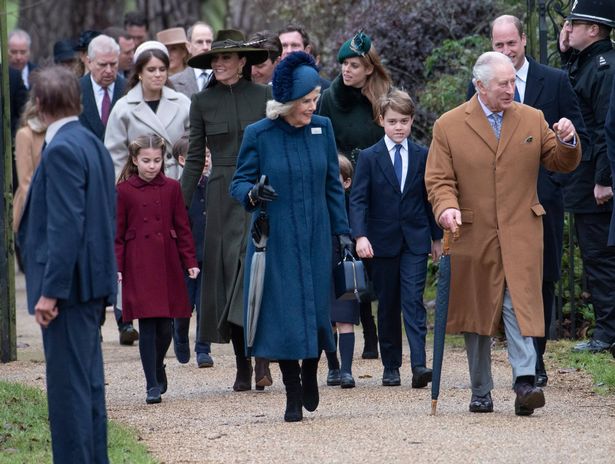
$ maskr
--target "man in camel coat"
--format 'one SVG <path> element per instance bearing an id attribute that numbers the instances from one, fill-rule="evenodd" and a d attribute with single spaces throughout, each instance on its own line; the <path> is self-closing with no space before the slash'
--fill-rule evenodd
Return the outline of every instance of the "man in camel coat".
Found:
<path id="1" fill-rule="evenodd" d="M 516 415 L 529 415 L 545 404 L 543 391 L 534 385 L 536 355 L 531 337 L 544 336 L 544 322 L 541 291 L 543 244 L 542 216 L 546 212 L 537 197 L 536 186 L 540 163 L 551 171 L 571 172 L 580 160 L 580 144 L 573 125 L 567 118 L 561 118 L 550 131 L 541 111 L 514 102 L 515 70 L 509 58 L 497 52 L 487 52 L 480 56 L 472 70 L 477 93 L 471 100 L 445 114 L 436 121 L 426 167 L 426 186 L 435 217 L 443 228 L 455 233 L 459 228 L 460 238 L 452 244 L 448 332 L 464 333 L 472 386 L 471 412 L 493 412 L 490 337 L 496 334 L 503 321 L 506 334 L 516 396 L 515 411 Z"/>

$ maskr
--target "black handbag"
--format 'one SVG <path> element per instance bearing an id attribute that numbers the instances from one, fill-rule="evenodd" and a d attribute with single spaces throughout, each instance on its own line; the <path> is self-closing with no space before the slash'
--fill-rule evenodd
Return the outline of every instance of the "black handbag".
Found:
<path id="1" fill-rule="evenodd" d="M 336 298 L 342 300 L 347 300 L 354 299 L 360 302 L 360 297 L 367 289 L 367 283 L 366 274 L 363 262 L 359 259 L 355 259 L 349 250 L 345 250 L 343 258 L 336 265 L 333 272 L 335 292 Z"/>

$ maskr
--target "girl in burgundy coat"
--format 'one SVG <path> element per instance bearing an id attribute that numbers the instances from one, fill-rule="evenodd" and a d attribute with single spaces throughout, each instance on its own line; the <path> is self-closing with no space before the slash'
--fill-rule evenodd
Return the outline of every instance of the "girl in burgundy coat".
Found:
<path id="1" fill-rule="evenodd" d="M 171 322 L 173 318 L 190 317 L 191 310 L 184 278 L 184 268 L 192 279 L 196 278 L 199 273 L 189 222 L 179 183 L 165 176 L 162 171 L 165 148 L 164 138 L 151 134 L 138 137 L 129 146 L 129 158 L 119 178 L 117 188 L 117 230 L 115 242 L 115 249 L 118 266 L 118 279 L 122 284 L 122 303 L 123 319 L 126 323 L 138 318 L 140 331 L 139 348 L 147 386 L 146 403 L 159 403 L 167 387 L 164 359 L 172 338 Z"/>

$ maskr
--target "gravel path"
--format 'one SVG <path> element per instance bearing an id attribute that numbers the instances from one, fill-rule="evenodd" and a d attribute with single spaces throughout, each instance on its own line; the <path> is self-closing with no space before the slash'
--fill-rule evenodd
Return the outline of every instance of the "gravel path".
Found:
<path id="1" fill-rule="evenodd" d="M 185 366 L 175 361 L 171 348 L 167 363 L 169 389 L 160 405 L 146 406 L 144 381 L 137 347 L 119 346 L 112 312 L 108 312 L 107 321 L 103 330 L 108 412 L 111 419 L 135 428 L 154 456 L 162 463 L 364 463 L 380 462 L 449 463 L 505 462 L 510 463 L 615 463 L 615 397 L 599 397 L 592 392 L 591 379 L 583 373 L 572 370 L 549 371 L 550 383 L 546 390 L 547 405 L 530 417 L 514 416 L 514 394 L 510 387 L 510 370 L 504 350 L 494 350 L 493 360 L 495 413 L 489 414 L 468 413 L 469 392 L 466 356 L 463 350 L 447 349 L 437 416 L 430 416 L 430 390 L 411 390 L 409 366 L 403 365 L 401 387 L 384 387 L 380 385 L 382 369 L 380 360 L 361 360 L 362 338 L 358 333 L 354 370 L 357 388 L 348 390 L 325 386 L 326 364 L 323 358 L 320 367 L 321 401 L 317 412 L 304 414 L 304 422 L 288 424 L 283 421 L 285 397 L 279 369 L 273 364 L 274 385 L 263 392 L 233 392 L 231 386 L 234 379 L 234 358 L 230 345 L 213 345 L 214 368 L 198 369 L 193 359 Z M 18 361 L 0 366 L 0 379 L 22 382 L 44 388 L 44 369 L 40 332 L 33 319 L 26 314 L 22 275 L 17 275 L 17 302 Z"/>

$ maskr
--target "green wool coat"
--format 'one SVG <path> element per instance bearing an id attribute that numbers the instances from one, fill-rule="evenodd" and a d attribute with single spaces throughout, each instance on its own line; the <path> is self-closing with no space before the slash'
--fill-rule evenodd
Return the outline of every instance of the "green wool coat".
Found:
<path id="1" fill-rule="evenodd" d="M 361 93 L 361 89 L 346 86 L 340 74 L 333 81 L 330 87 L 323 92 L 320 104 L 319 114 L 330 118 L 334 130 L 337 149 L 355 162 L 353 151 L 364 149 L 373 145 L 385 135 L 382 127 L 374 121 L 371 104 L 367 98 Z"/>
<path id="2" fill-rule="evenodd" d="M 200 317 L 198 331 L 199 341 L 222 343 L 228 342 L 230 338 L 229 322 L 243 327 L 243 281 L 246 245 L 249 232 L 250 215 L 229 194 L 229 186 L 235 171 L 237 157 L 245 128 L 265 116 L 266 103 L 272 96 L 270 87 L 253 83 L 241 78 L 238 83 L 230 87 L 219 83 L 193 96 L 190 111 L 190 129 L 189 150 L 181 180 L 182 189 L 186 205 L 190 205 L 193 194 L 203 170 L 205 146 L 210 147 L 212 162 L 212 170 L 208 180 L 206 205 L 207 219 L 205 232 Z"/>

